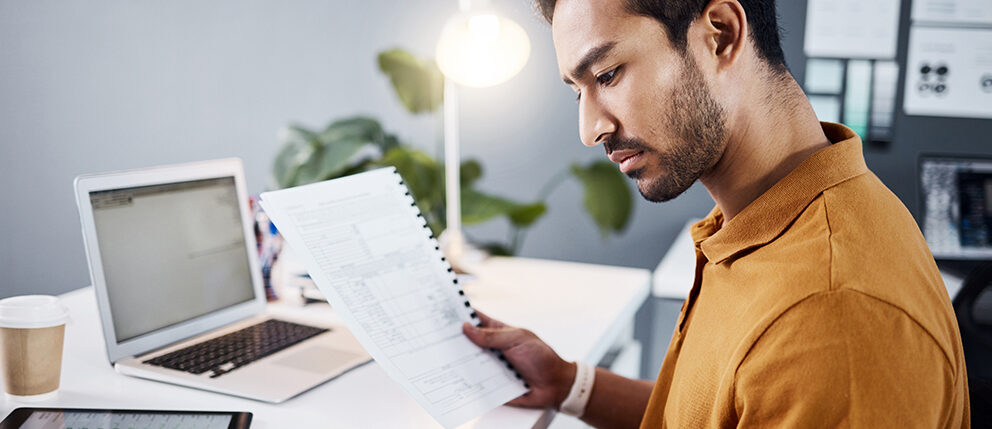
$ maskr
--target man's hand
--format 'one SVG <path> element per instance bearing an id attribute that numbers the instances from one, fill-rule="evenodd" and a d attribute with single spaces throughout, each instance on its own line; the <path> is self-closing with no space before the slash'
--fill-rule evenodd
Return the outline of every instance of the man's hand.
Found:
<path id="1" fill-rule="evenodd" d="M 576 365 L 563 360 L 549 346 L 528 330 L 512 327 L 477 312 L 482 322 L 482 327 L 476 327 L 467 323 L 463 325 L 463 331 L 470 340 L 481 347 L 500 350 L 530 387 L 530 392 L 509 402 L 508 405 L 537 408 L 550 408 L 557 409 L 568 394 L 575 377 Z"/>

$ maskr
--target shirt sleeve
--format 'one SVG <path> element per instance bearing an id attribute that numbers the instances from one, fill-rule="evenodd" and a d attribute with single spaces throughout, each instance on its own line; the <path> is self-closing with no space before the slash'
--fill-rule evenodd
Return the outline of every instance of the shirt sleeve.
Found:
<path id="1" fill-rule="evenodd" d="M 902 310 L 870 296 L 852 290 L 835 290 L 808 297 L 785 312 L 758 338 L 739 366 L 735 377 L 734 400 L 740 427 L 867 427 L 936 428 L 953 426 L 956 419 L 959 423 L 961 410 L 956 410 L 952 392 L 956 382 L 950 362 L 930 335 Z"/>

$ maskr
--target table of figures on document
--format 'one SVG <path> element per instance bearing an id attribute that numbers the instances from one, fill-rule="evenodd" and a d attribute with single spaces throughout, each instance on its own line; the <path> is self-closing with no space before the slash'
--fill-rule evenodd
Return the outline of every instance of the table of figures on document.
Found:
<path id="1" fill-rule="evenodd" d="M 466 403 L 495 392 L 503 392 L 520 382 L 489 353 L 470 343 L 461 332 L 461 325 L 472 311 L 436 248 L 436 241 L 429 239 L 429 233 L 406 199 L 397 199 L 394 194 L 378 195 L 374 192 L 332 202 L 324 201 L 318 206 L 298 206 L 289 212 L 319 268 L 379 353 L 366 346 L 381 365 L 383 356 L 387 357 L 421 395 L 443 413 L 461 408 Z"/>
<path id="2" fill-rule="evenodd" d="M 227 429 L 231 421 L 231 415 L 207 414 L 194 414 L 132 413 L 118 414 L 94 411 L 35 411 L 18 429 L 94 429 L 98 428 L 113 429 Z"/>

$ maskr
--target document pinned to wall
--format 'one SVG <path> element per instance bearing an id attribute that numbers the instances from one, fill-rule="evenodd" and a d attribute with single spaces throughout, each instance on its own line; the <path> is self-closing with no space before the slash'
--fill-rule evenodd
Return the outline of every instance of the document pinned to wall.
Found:
<path id="1" fill-rule="evenodd" d="M 992 1 L 988 0 L 914 0 L 912 8 L 912 20 L 919 22 L 946 23 L 959 24 L 992 24 Z"/>
<path id="2" fill-rule="evenodd" d="M 992 29 L 913 26 L 910 35 L 905 86 L 904 109 L 907 115 L 980 118 L 992 118 Z"/>
<path id="3" fill-rule="evenodd" d="M 261 205 L 294 252 L 302 261 L 316 284 L 356 337 L 380 366 L 443 427 L 450 428 L 466 422 L 527 392 L 525 386 L 511 366 L 501 361 L 497 353 L 479 348 L 462 335 L 463 322 L 477 324 L 480 320 L 460 288 L 450 264 L 446 261 L 401 177 L 390 167 L 319 183 L 261 194 Z"/>
<path id="4" fill-rule="evenodd" d="M 900 7 L 900 0 L 808 0 L 804 50 L 808 57 L 892 59 L 896 56 Z"/>
<path id="5" fill-rule="evenodd" d="M 872 71 L 873 65 L 871 61 L 865 60 L 851 60 L 847 65 L 846 88 L 844 99 L 843 123 L 852 129 L 864 139 L 868 139 L 868 135 L 870 116 Z"/>
<path id="6" fill-rule="evenodd" d="M 890 141 L 893 135 L 894 116 L 897 109 L 896 105 L 900 67 L 895 61 L 877 61 L 875 65 L 872 78 L 871 113 L 869 136 L 878 141 Z"/>

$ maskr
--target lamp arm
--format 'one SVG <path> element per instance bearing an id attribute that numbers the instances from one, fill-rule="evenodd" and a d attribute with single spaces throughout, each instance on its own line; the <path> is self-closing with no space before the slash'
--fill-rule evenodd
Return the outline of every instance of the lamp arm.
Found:
<path id="1" fill-rule="evenodd" d="M 444 122 L 445 174 L 446 204 L 446 225 L 447 255 L 449 259 L 456 260 L 460 257 L 463 249 L 463 240 L 461 228 L 460 181 L 460 166 L 458 117 L 459 113 L 458 106 L 457 85 L 450 79 L 445 78 L 444 83 L 443 102 Z"/>

